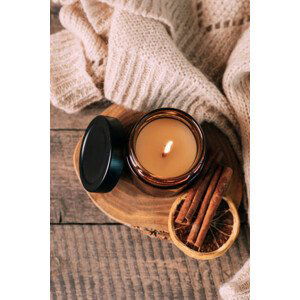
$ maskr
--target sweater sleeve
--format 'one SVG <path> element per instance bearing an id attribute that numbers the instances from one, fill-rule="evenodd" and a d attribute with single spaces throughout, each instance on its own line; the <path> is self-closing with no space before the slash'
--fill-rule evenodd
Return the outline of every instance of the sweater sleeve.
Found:
<path id="1" fill-rule="evenodd" d="M 71 33 L 65 30 L 64 30 L 51 36 L 50 47 L 50 59 L 51 63 L 50 74 L 50 98 L 53 105 L 69 113 L 75 112 L 92 103 L 101 99 L 102 95 L 101 91 L 96 87 L 90 75 L 86 71 L 86 60 L 82 46 L 79 40 Z"/>

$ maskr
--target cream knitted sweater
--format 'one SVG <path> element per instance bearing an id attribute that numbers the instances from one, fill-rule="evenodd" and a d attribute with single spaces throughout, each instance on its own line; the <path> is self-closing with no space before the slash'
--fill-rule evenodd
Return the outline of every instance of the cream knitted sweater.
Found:
<path id="1" fill-rule="evenodd" d="M 101 0 L 70 0 L 61 8 L 60 17 L 62 25 L 67 29 L 51 36 L 51 100 L 54 105 L 68 112 L 74 112 L 93 102 L 100 101 L 103 96 L 114 102 L 132 109 L 145 111 L 160 107 L 177 107 L 191 114 L 200 122 L 207 121 L 215 123 L 229 138 L 244 167 L 245 179 L 248 197 L 245 195 L 245 206 L 248 207 L 246 200 L 249 196 L 249 142 L 250 138 L 249 97 L 249 0 L 160 0 Z M 221 289 L 222 296 L 230 295 L 230 299 L 235 299 L 232 295 L 237 293 L 246 299 L 248 295 L 247 284 L 236 284 L 236 278 L 234 284 L 229 283 Z M 248 267 L 243 268 L 243 282 L 249 280 Z"/>

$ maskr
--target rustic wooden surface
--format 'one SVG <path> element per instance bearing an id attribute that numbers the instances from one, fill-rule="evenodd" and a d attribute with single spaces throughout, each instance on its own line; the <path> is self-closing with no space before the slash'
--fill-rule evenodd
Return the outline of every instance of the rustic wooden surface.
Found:
<path id="1" fill-rule="evenodd" d="M 239 237 L 231 249 L 223 257 L 207 262 L 199 262 L 186 256 L 174 246 L 166 241 L 160 241 L 146 236 L 138 231 L 119 224 L 107 217 L 94 206 L 78 181 L 72 163 L 72 154 L 79 137 L 83 134 L 84 129 L 91 119 L 104 109 L 100 104 L 75 115 L 68 115 L 51 106 L 51 294 L 53 299 L 114 299 L 119 298 L 136 299 L 159 299 L 163 297 L 170 299 L 178 298 L 201 299 L 217 299 L 219 285 L 226 281 L 239 269 L 249 256 L 249 230 L 247 224 L 243 223 Z"/>
<path id="2" fill-rule="evenodd" d="M 249 256 L 249 229 L 242 217 L 241 232 L 235 244 L 223 257 L 207 262 L 199 261 L 189 258 L 170 243 L 147 237 L 138 231 L 119 224 L 107 217 L 94 206 L 80 185 L 75 173 L 72 163 L 73 150 L 89 121 L 103 110 L 103 104 L 98 104 L 86 109 L 78 114 L 69 115 L 51 106 L 51 215 L 51 299 L 195 299 L 218 299 L 218 287 L 230 278 L 243 264 Z M 51 33 L 55 32 L 61 29 L 56 11 L 51 14 Z"/>
<path id="3" fill-rule="evenodd" d="M 115 188 L 111 192 L 103 194 L 95 193 L 88 193 L 89 197 L 98 208 L 117 221 L 133 227 L 139 228 L 156 236 L 162 238 L 168 238 L 168 218 L 171 207 L 177 196 L 169 197 L 153 197 L 140 191 L 132 182 L 129 174 L 125 174 L 119 181 Z M 206 134 L 207 142 L 210 149 L 222 149 L 224 153 L 223 162 L 224 166 L 230 166 L 234 171 L 230 186 L 227 192 L 227 196 L 231 198 L 238 208 L 242 198 L 242 187 L 240 167 L 232 147 L 227 137 L 221 131 L 211 124 L 204 124 L 203 129 Z M 142 115 L 141 113 L 133 112 L 115 104 L 113 104 L 102 112 L 103 115 L 117 118 L 124 126 L 124 128 L 130 129 L 133 125 Z M 81 137 L 74 151 L 73 162 L 79 178 L 79 159 L 81 143 Z"/>
<path id="4" fill-rule="evenodd" d="M 248 251 L 249 243 L 247 229 L 243 228 L 237 241 L 231 249 L 222 257 L 209 261 L 199 261 L 188 257 L 170 243 L 145 236 L 138 231 L 122 225 L 51 225 L 51 293 L 53 299 L 199 299 L 210 299 L 214 300 L 218 298 L 218 288 L 222 282 L 227 281 L 242 265 L 248 257 Z"/>

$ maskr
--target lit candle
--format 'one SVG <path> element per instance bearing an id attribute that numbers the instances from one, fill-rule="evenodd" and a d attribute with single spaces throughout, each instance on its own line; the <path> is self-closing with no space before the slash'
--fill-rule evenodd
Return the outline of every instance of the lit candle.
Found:
<path id="1" fill-rule="evenodd" d="M 184 174 L 190 170 L 197 156 L 197 143 L 194 135 L 188 126 L 179 120 L 165 117 L 166 118 L 155 119 L 142 128 L 137 137 L 135 145 L 135 153 L 140 164 L 149 172 L 155 176 L 161 178 L 173 178 Z"/>

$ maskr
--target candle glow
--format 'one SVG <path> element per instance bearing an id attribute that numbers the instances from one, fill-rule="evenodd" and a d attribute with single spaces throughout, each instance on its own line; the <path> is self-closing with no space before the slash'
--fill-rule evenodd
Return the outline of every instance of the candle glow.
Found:
<path id="1" fill-rule="evenodd" d="M 165 157 L 171 150 L 173 143 L 173 141 L 168 141 L 165 146 L 163 151 L 162 156 Z"/>

